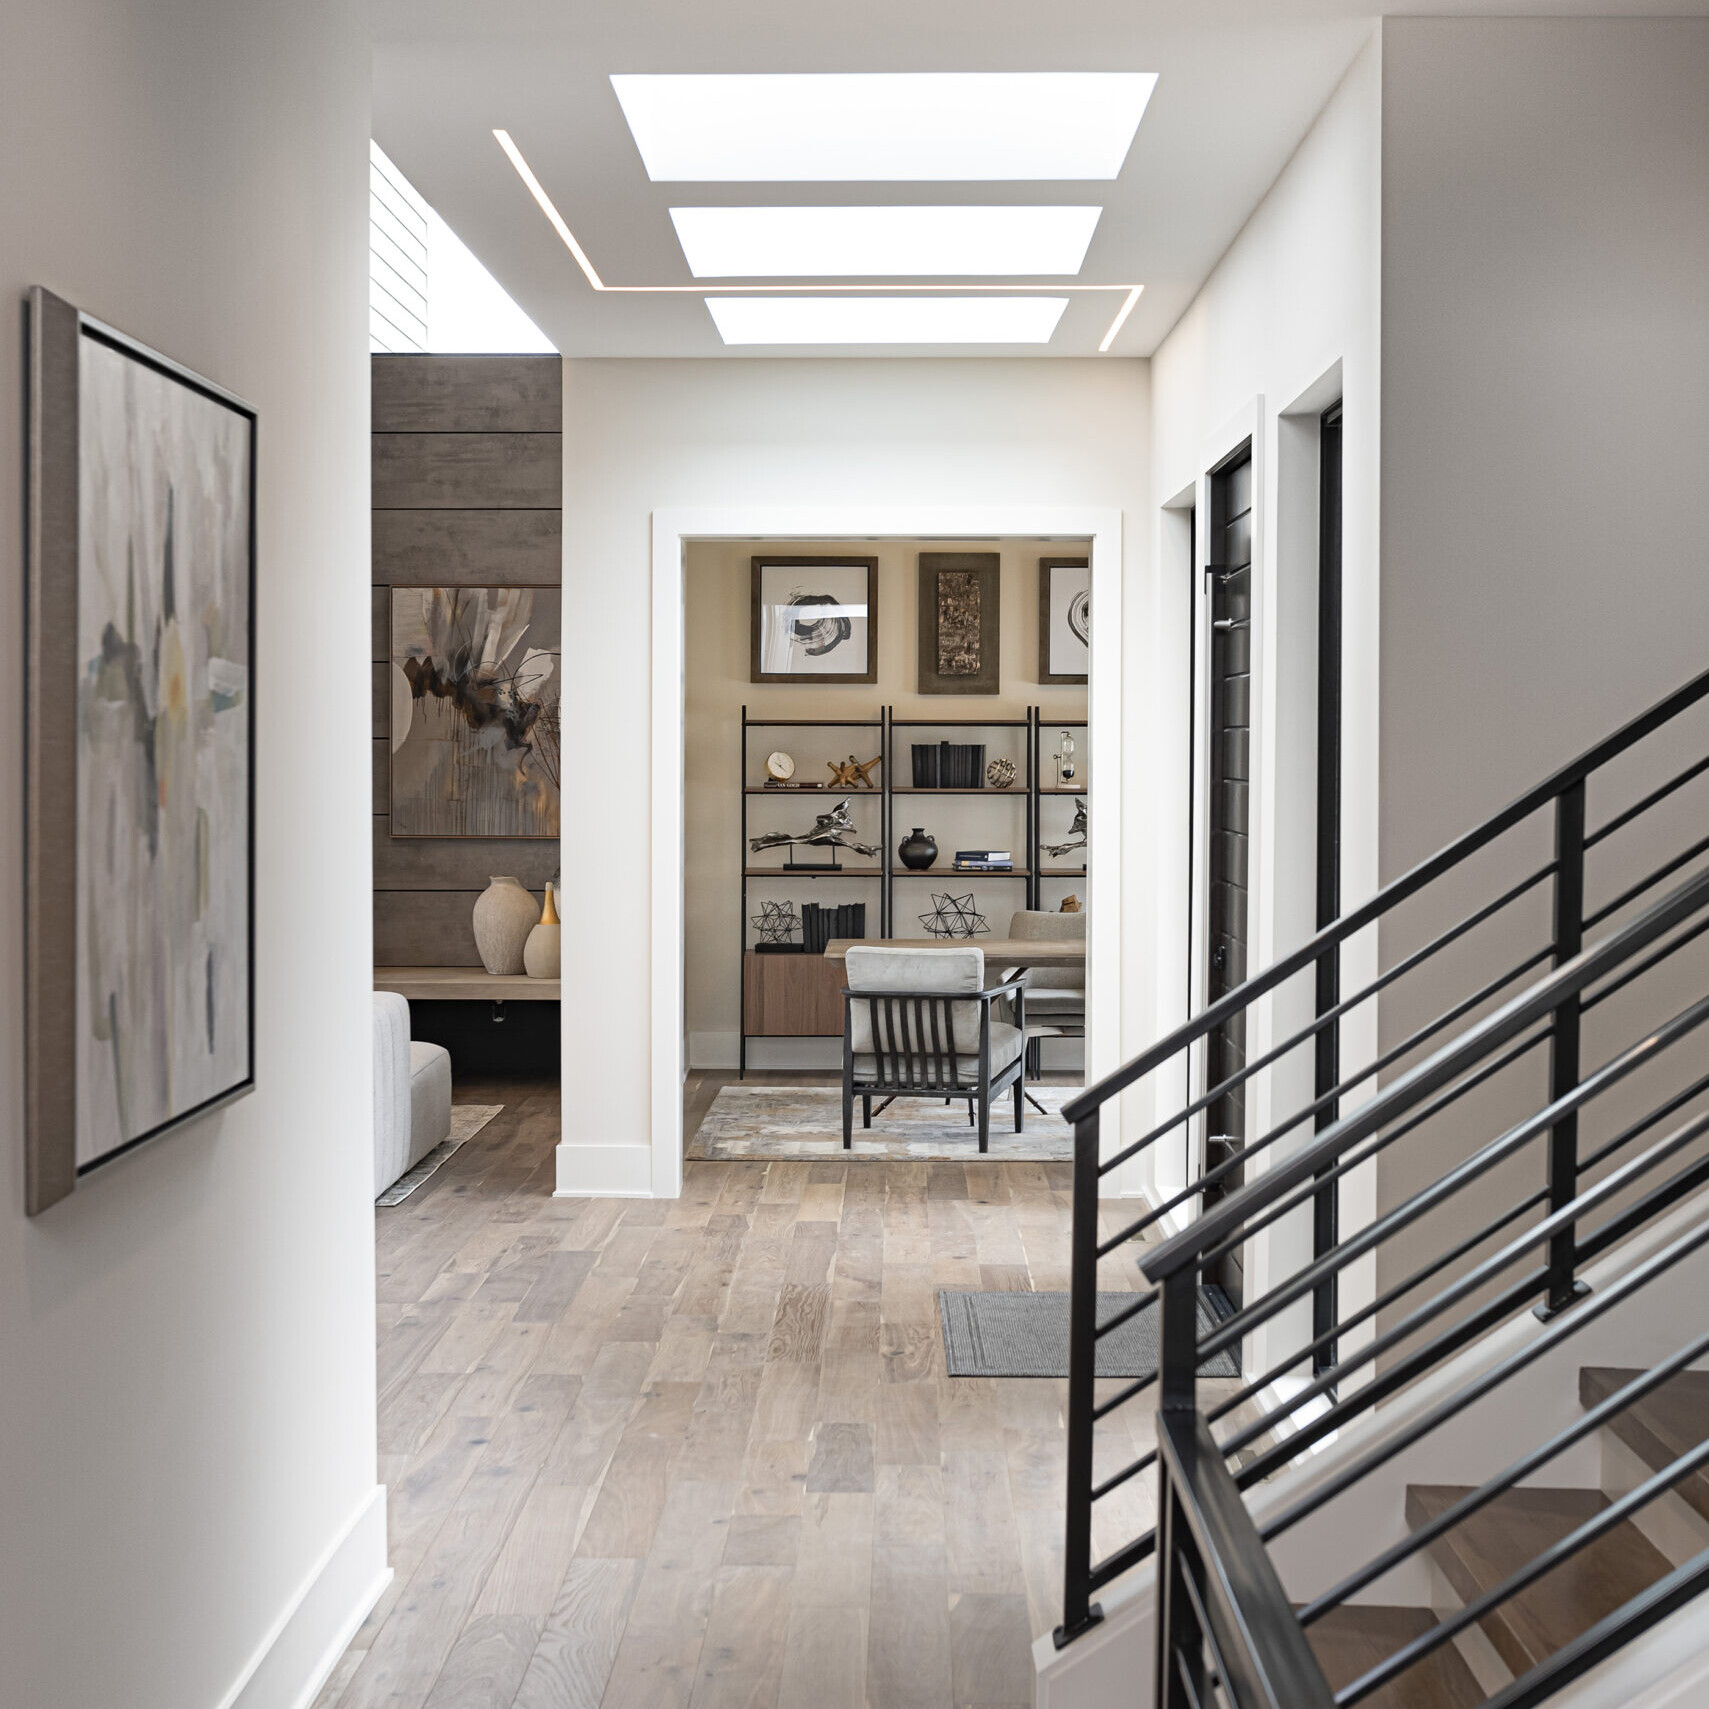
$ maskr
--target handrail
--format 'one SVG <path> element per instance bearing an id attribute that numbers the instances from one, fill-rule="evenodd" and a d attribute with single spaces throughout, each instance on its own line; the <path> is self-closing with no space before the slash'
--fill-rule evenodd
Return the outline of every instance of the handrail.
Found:
<path id="1" fill-rule="evenodd" d="M 1351 1145 L 1377 1131 L 1452 1080 L 1603 975 L 1709 904 L 1709 871 L 1686 882 L 1639 917 L 1571 959 L 1403 1075 L 1308 1144 L 1234 1192 L 1141 1260 L 1139 1267 L 1148 1280 L 1160 1283 L 1196 1262 L 1205 1249 L 1220 1242 L 1287 1191 L 1335 1163 Z"/>
<path id="2" fill-rule="evenodd" d="M 1071 1122 L 1078 1121 L 1272 990 L 1316 963 L 1327 953 L 1489 844 L 1700 700 L 1709 697 L 1708 670 L 1681 686 L 1470 830 L 1389 883 L 1292 952 L 1251 977 L 1160 1040 L 1062 1106 L 1063 1117 Z M 1591 834 L 1599 841 L 1608 827 Z"/>

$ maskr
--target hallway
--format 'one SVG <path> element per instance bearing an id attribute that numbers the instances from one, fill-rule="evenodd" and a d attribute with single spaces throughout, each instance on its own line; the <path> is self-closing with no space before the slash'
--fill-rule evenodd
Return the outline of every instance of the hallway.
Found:
<path id="1" fill-rule="evenodd" d="M 945 1379 L 936 1289 L 1066 1289 L 1069 1165 L 1033 1163 L 692 1163 L 679 1202 L 552 1199 L 558 1088 L 499 1084 L 461 1087 L 459 1097 L 506 1104 L 502 1114 L 400 1207 L 378 1211 L 381 1477 L 389 1492 L 394 1581 L 317 1701 L 317 1709 L 648 1709 L 706 1705 L 1020 1709 L 1033 1699 L 1028 1639 L 1057 1619 L 1062 1508 L 1062 1382 Z M 1150 1480 L 1139 1479 L 1106 1504 L 1112 1541 L 1148 1524 Z"/>

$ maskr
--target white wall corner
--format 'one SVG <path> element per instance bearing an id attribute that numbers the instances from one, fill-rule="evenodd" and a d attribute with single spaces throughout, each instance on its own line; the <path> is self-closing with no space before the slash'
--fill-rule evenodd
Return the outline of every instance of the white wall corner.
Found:
<path id="1" fill-rule="evenodd" d="M 1149 1560 L 1136 1570 L 1131 1583 L 1098 1599 L 1105 1617 L 1077 1640 L 1058 1651 L 1052 1633 L 1043 1634 L 1034 1640 L 1035 1709 L 1147 1709 L 1154 1699 L 1153 1672 L 1155 1604 L 1155 1567 Z"/>
<path id="2" fill-rule="evenodd" d="M 556 1147 L 556 1197 L 610 1197 L 641 1198 L 676 1195 L 674 1186 L 669 1193 L 658 1193 L 653 1182 L 653 1148 L 643 1144 L 596 1144 L 565 1142 Z"/>
<path id="3" fill-rule="evenodd" d="M 361 1500 L 279 1615 L 233 1685 L 220 1700 L 217 1709 L 309 1709 L 356 1633 L 389 1584 L 393 1574 L 387 1560 L 387 1491 L 377 1483 Z"/>

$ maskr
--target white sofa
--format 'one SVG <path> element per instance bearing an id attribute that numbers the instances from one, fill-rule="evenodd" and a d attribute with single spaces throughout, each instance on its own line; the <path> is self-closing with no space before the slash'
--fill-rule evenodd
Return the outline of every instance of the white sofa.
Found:
<path id="1" fill-rule="evenodd" d="M 402 995 L 378 991 L 374 995 L 374 1153 L 376 1197 L 451 1134 L 451 1060 L 443 1046 L 410 1041 L 409 1003 Z"/>

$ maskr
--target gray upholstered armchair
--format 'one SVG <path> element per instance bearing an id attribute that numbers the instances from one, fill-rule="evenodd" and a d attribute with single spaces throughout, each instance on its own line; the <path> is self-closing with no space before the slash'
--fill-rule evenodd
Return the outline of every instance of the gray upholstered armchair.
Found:
<path id="1" fill-rule="evenodd" d="M 1022 1025 L 1027 1038 L 1028 1074 L 1036 1080 L 1042 1068 L 1041 1041 L 1046 1038 L 1085 1038 L 1086 1003 L 1085 970 L 1081 968 L 1007 970 L 1006 977 L 1020 977 L 1026 988 L 1027 1013 Z M 1087 927 L 1086 912 L 1063 913 L 1039 910 L 1023 910 L 1011 916 L 1010 938 L 1055 941 L 1085 941 Z"/>
<path id="2" fill-rule="evenodd" d="M 880 1111 L 900 1095 L 968 1099 L 970 1118 L 977 1112 L 978 1151 L 988 1152 L 991 1099 L 1007 1088 L 1013 1090 L 1015 1132 L 1023 1131 L 1024 986 L 1016 979 L 986 989 L 983 951 L 976 947 L 905 950 L 856 945 L 847 951 L 843 1064 L 843 1145 L 852 1147 L 854 1099 L 861 1097 L 864 1128 L 871 1128 L 874 1096 L 881 1097 Z M 1002 1019 L 998 1005 L 1004 997 L 1014 999 L 1015 1023 Z"/>

